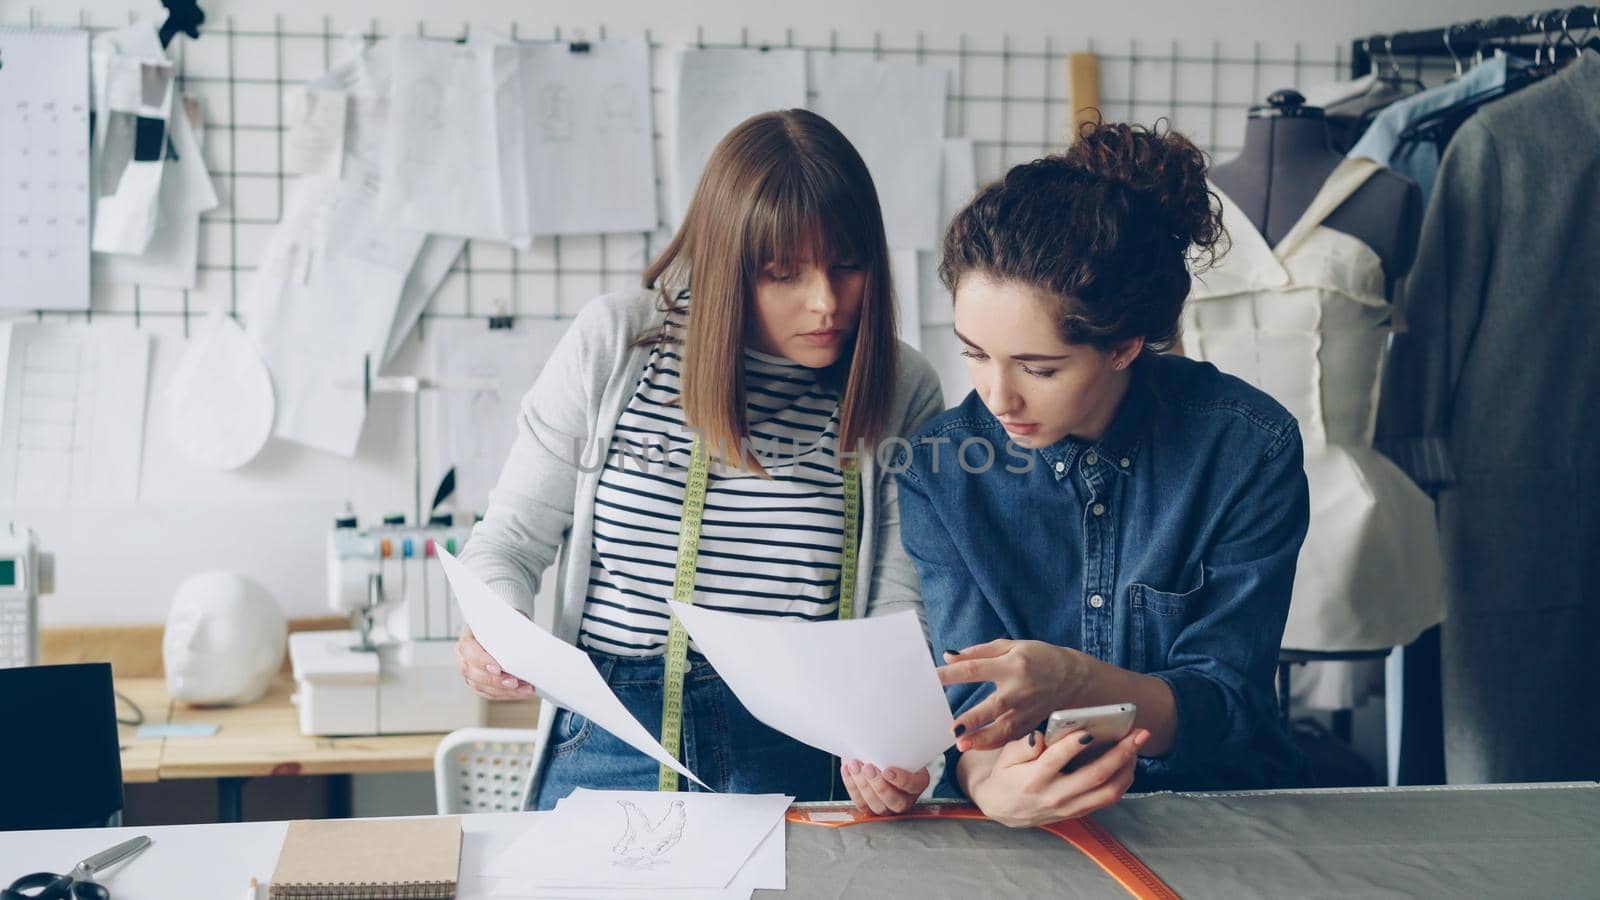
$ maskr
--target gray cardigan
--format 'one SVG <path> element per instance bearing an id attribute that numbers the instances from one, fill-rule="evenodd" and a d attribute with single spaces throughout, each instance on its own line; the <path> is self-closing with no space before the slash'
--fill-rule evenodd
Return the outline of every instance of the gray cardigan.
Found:
<path id="1" fill-rule="evenodd" d="M 521 404 L 517 438 L 490 498 L 486 516 L 474 529 L 462 555 L 463 562 L 509 604 L 531 616 L 540 576 L 559 556 L 555 634 L 569 642 L 576 641 L 590 577 L 594 502 L 605 455 L 609 453 L 613 431 L 648 361 L 650 346 L 636 346 L 636 340 L 660 327 L 665 317 L 653 292 L 636 290 L 605 295 L 587 304 L 572 323 Z M 918 576 L 900 541 L 895 478 L 871 458 L 862 460 L 863 509 L 859 560 L 863 576 L 857 583 L 855 606 L 869 616 L 910 609 L 923 618 Z M 918 352 L 902 343 L 887 429 L 890 435 L 906 437 L 942 408 L 942 394 L 935 371 Z"/>

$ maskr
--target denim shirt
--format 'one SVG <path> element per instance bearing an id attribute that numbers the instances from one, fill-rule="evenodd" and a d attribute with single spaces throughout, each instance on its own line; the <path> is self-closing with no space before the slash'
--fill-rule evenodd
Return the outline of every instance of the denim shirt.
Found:
<path id="1" fill-rule="evenodd" d="M 1164 757 L 1139 759 L 1135 790 L 1280 787 L 1301 781 L 1303 766 L 1278 717 L 1274 686 L 1276 661 L 1310 509 L 1300 435 L 1295 418 L 1269 396 L 1207 363 L 1146 352 L 1134 363 L 1129 389 L 1102 438 L 1092 443 L 1068 436 L 1052 446 L 1030 450 L 1015 445 L 975 392 L 921 428 L 898 463 L 903 544 L 917 566 L 933 647 L 959 649 L 1001 638 L 1046 641 L 1167 682 L 1175 698 L 1178 723 L 1175 745 Z M 993 691 L 992 683 L 953 685 L 946 691 L 957 716 Z M 941 795 L 959 795 L 951 749 Z"/>

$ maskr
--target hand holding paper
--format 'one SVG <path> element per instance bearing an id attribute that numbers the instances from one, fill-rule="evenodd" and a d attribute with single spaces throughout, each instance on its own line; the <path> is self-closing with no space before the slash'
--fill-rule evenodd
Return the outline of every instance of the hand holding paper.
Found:
<path id="1" fill-rule="evenodd" d="M 670 602 L 672 609 L 700 649 L 751 714 L 769 726 L 842 759 L 858 759 L 882 767 L 918 771 L 953 743 L 953 720 L 916 616 L 909 612 L 877 618 L 829 622 L 766 621 Z"/>
<path id="2" fill-rule="evenodd" d="M 467 624 L 482 645 L 506 671 L 534 685 L 546 699 L 587 718 L 650 757 L 706 787 L 699 778 L 671 756 L 620 702 L 583 651 L 557 638 L 512 609 L 445 549 L 438 547 L 439 558 Z"/>

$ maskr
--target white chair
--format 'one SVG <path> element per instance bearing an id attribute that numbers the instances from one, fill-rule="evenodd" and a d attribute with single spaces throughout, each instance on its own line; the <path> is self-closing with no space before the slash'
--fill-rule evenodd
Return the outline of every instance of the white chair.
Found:
<path id="1" fill-rule="evenodd" d="M 538 775 L 557 710 L 555 704 L 541 701 L 537 727 L 533 729 L 483 728 L 459 729 L 446 735 L 435 751 L 434 766 L 437 813 L 442 815 L 481 812 L 507 812 L 524 810 L 537 789 Z"/>

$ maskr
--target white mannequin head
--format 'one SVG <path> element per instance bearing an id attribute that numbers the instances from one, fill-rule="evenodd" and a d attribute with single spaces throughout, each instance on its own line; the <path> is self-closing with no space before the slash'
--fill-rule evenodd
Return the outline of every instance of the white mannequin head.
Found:
<path id="1" fill-rule="evenodd" d="M 175 700 L 204 705 L 249 703 L 264 694 L 281 665 L 286 646 L 287 622 L 279 606 L 261 586 L 237 573 L 216 571 L 194 575 L 181 584 L 170 608 L 163 643 L 163 654 L 169 695 Z"/>

